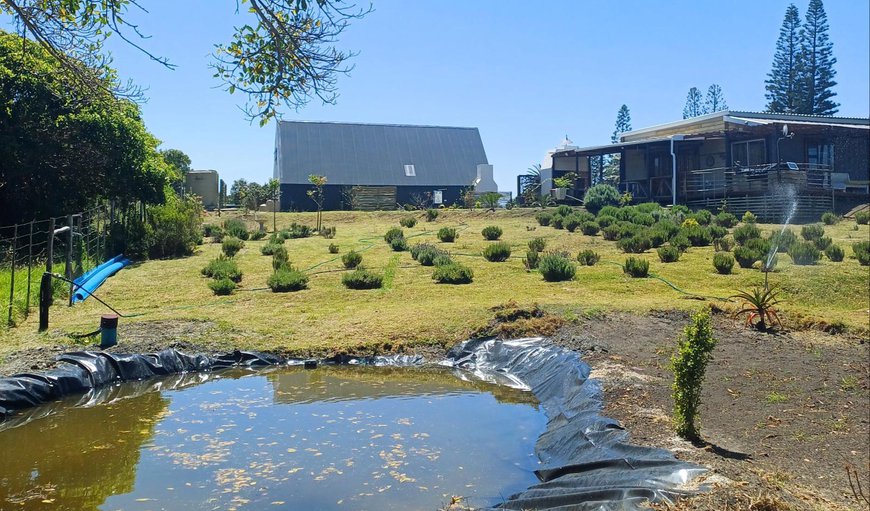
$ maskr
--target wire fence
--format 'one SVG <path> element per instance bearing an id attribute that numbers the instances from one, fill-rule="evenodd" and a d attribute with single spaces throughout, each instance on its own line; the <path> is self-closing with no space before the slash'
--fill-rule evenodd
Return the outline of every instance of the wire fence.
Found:
<path id="1" fill-rule="evenodd" d="M 72 214 L 8 226 L 0 226 L 0 329 L 12 326 L 25 319 L 38 304 L 39 285 L 43 272 L 49 271 L 61 274 L 72 280 L 105 261 L 109 234 L 114 216 L 109 214 L 109 207 L 98 206 L 88 210 Z M 71 301 L 71 287 L 60 281 L 55 281 L 53 290 L 55 298 L 64 297 Z"/>

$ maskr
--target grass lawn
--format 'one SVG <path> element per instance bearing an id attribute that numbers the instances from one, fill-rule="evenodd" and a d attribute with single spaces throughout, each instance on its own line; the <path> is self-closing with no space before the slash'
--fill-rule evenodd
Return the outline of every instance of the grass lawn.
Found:
<path id="1" fill-rule="evenodd" d="M 464 338 L 492 318 L 490 308 L 512 299 L 521 304 L 538 303 L 545 310 L 571 318 L 614 310 L 637 312 L 664 309 L 694 309 L 700 306 L 699 295 L 727 311 L 739 304 L 717 299 L 763 283 L 763 274 L 757 269 L 742 269 L 735 265 L 733 275 L 720 275 L 713 269 L 713 247 L 690 248 L 676 263 L 662 264 L 654 249 L 638 256 L 650 261 L 650 272 L 685 292 L 680 292 L 657 278 L 633 279 L 624 274 L 619 266 L 626 258 L 613 241 L 538 225 L 531 210 L 474 211 L 446 210 L 433 222 L 426 222 L 421 212 L 324 212 L 324 225 L 337 227 L 337 236 L 331 240 L 318 237 L 285 240 L 292 264 L 310 274 L 309 289 L 291 293 L 272 293 L 265 284 L 272 271 L 271 258 L 260 254 L 260 249 L 268 240 L 248 241 L 236 258 L 244 276 L 234 295 L 215 297 L 199 270 L 222 251 L 219 244 L 204 243 L 193 256 L 182 259 L 149 261 L 126 268 L 99 288 L 97 295 L 127 316 L 121 322 L 175 319 L 197 319 L 217 322 L 228 345 L 293 353 L 380 350 L 419 344 L 451 344 Z M 771 283 L 782 289 L 780 309 L 788 326 L 836 325 L 866 336 L 868 325 L 868 291 L 870 271 L 857 263 L 850 244 L 870 238 L 869 228 L 846 219 L 835 226 L 825 226 L 826 234 L 847 251 L 845 261 L 836 264 L 824 258 L 815 266 L 794 266 L 788 254 L 780 254 L 776 272 L 770 275 Z M 437 244 L 474 271 L 474 282 L 466 285 L 436 284 L 431 278 L 433 268 L 420 266 L 407 252 L 394 252 L 382 239 L 387 229 L 409 214 L 419 218 L 416 227 L 403 229 L 410 245 L 424 241 Z M 574 256 L 582 249 L 591 248 L 601 255 L 599 264 L 579 267 L 573 282 L 546 283 L 538 272 L 526 272 L 523 263 L 528 241 L 535 236 L 547 239 L 547 250 L 566 250 Z M 94 331 L 106 307 L 92 299 L 70 308 L 60 304 L 51 308 L 51 329 L 69 333 Z M 385 275 L 384 289 L 363 291 L 346 289 L 341 283 L 343 268 L 340 256 L 353 248 L 363 254 L 363 266 Z M 31 314 L 27 321 L 0 334 L 0 352 L 57 342 L 57 337 L 36 335 L 37 314 Z M 510 244 L 514 252 L 508 262 L 489 263 L 480 254 L 487 244 L 480 231 L 489 224 L 503 228 L 502 240 Z M 314 213 L 280 213 L 277 220 L 279 230 L 295 222 L 314 225 Z M 446 225 L 461 231 L 455 243 L 439 243 L 435 232 Z M 330 254 L 326 248 L 332 243 L 340 246 L 340 254 Z M 272 215 L 260 214 L 268 229 L 272 226 Z M 765 235 L 780 226 L 759 225 Z M 214 224 L 221 220 L 211 215 L 205 222 Z"/>

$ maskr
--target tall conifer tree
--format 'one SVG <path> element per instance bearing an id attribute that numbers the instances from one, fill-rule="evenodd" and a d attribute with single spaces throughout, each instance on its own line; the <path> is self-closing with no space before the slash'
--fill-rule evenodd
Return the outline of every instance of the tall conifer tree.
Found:
<path id="1" fill-rule="evenodd" d="M 772 68 L 765 83 L 767 103 L 766 108 L 768 112 L 781 113 L 794 113 L 800 111 L 803 94 L 803 82 L 801 44 L 801 24 L 798 10 L 794 4 L 790 4 L 787 9 L 777 42 Z"/>
<path id="2" fill-rule="evenodd" d="M 801 35 L 801 59 L 803 63 L 801 70 L 803 90 L 802 100 L 800 106 L 800 113 L 822 115 L 831 115 L 837 112 L 839 104 L 831 100 L 837 94 L 831 90 L 836 84 L 834 77 L 836 73 L 833 67 L 836 62 L 828 34 L 829 27 L 822 0 L 810 0 Z"/>
<path id="3" fill-rule="evenodd" d="M 615 144 L 619 142 L 618 134 L 630 131 L 632 130 L 630 112 L 628 106 L 623 104 L 618 111 L 614 130 L 610 141 Z M 612 185 L 618 182 L 620 163 L 620 153 L 607 157 L 604 170 L 604 180 Z"/>
<path id="4" fill-rule="evenodd" d="M 704 113 L 713 113 L 729 109 L 728 108 L 722 89 L 718 84 L 711 84 L 707 91 L 704 108 Z"/>
<path id="5" fill-rule="evenodd" d="M 683 119 L 685 119 L 699 116 L 704 114 L 702 100 L 702 96 L 699 90 L 695 87 L 691 87 L 687 95 L 686 103 L 683 112 Z"/>

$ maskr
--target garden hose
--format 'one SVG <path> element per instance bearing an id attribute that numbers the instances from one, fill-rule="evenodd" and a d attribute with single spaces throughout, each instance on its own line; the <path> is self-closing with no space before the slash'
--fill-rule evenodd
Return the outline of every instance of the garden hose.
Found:
<path id="1" fill-rule="evenodd" d="M 148 313 L 142 313 L 130 314 L 126 315 L 120 312 L 104 301 L 98 297 L 90 291 L 59 274 L 55 273 L 51 273 L 52 277 L 63 281 L 73 285 L 74 287 L 84 291 L 90 296 L 98 301 L 120 317 L 124 317 L 127 318 L 141 316 Z"/>
<path id="2" fill-rule="evenodd" d="M 723 301 L 731 301 L 730 298 L 726 298 L 714 296 L 697 294 L 686 291 L 680 288 L 671 282 L 660 276 L 653 273 L 649 273 L 648 276 L 664 283 L 677 292 L 690 296 L 707 299 L 713 299 Z M 618 263 L 610 261 L 601 261 L 604 263 L 614 265 L 622 268 L 623 266 Z"/>

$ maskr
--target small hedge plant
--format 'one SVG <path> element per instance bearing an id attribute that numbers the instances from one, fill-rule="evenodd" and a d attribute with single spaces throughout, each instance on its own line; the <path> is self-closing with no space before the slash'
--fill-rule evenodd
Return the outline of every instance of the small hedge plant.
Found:
<path id="1" fill-rule="evenodd" d="M 577 257 L 577 261 L 582 265 L 587 266 L 594 266 L 600 259 L 600 255 L 590 249 L 586 249 L 579 252 Z"/>
<path id="2" fill-rule="evenodd" d="M 594 214 L 598 212 L 608 205 L 614 206 L 618 204 L 621 196 L 617 189 L 611 185 L 604 184 L 600 184 L 590 187 L 584 196 L 584 205 L 587 210 Z"/>
<path id="3" fill-rule="evenodd" d="M 811 225 L 806 225 L 801 228 L 801 236 L 807 241 L 814 241 L 819 239 L 824 236 L 824 229 L 821 225 L 817 224 L 809 224 Z"/>
<path id="4" fill-rule="evenodd" d="M 236 261 L 221 254 L 219 257 L 209 262 L 200 272 L 205 276 L 219 280 L 220 279 L 227 278 L 237 283 L 241 281 L 242 277 L 242 273 L 239 269 Z"/>
<path id="5" fill-rule="evenodd" d="M 733 256 L 741 268 L 746 268 L 744 269 L 752 268 L 755 263 L 761 259 L 762 255 L 752 248 L 744 246 L 737 246 L 733 252 Z"/>
<path id="6" fill-rule="evenodd" d="M 570 258 L 566 252 L 549 252 L 542 255 L 538 263 L 538 269 L 545 281 L 550 282 L 554 282 L 567 281 L 573 279 L 576 273 L 576 265 Z"/>
<path id="7" fill-rule="evenodd" d="M 283 246 L 279 246 L 272 254 L 272 262 L 273 270 L 277 270 L 287 265 L 289 260 L 289 256 L 287 250 Z"/>
<path id="8" fill-rule="evenodd" d="M 657 249 L 657 253 L 659 258 L 662 263 L 668 263 L 677 262 L 681 254 L 680 250 L 675 247 L 671 246 L 662 246 Z"/>
<path id="9" fill-rule="evenodd" d="M 862 225 L 868 225 L 870 222 L 870 211 L 860 211 L 855 214 L 855 219 L 857 224 Z"/>
<path id="10" fill-rule="evenodd" d="M 581 231 L 584 235 L 593 236 L 597 235 L 600 230 L 599 223 L 592 221 L 585 221 L 581 226 Z"/>
<path id="11" fill-rule="evenodd" d="M 454 242 L 458 238 L 458 234 L 456 229 L 451 227 L 442 227 L 437 233 L 438 239 L 443 242 Z"/>
<path id="12" fill-rule="evenodd" d="M 234 237 L 225 237 L 222 243 L 222 251 L 226 256 L 231 258 L 235 255 L 244 247 L 244 243 L 241 239 Z"/>
<path id="13" fill-rule="evenodd" d="M 339 253 L 340 249 L 340 247 L 334 243 L 330 243 L 328 247 L 328 252 L 331 254 L 335 254 Z"/>
<path id="14" fill-rule="evenodd" d="M 540 226 L 550 226 L 553 216 L 550 212 L 538 212 L 535 217 Z"/>
<path id="15" fill-rule="evenodd" d="M 678 351 L 671 359 L 671 366 L 674 376 L 673 390 L 674 408 L 674 419 L 677 435 L 690 440 L 696 440 L 700 437 L 697 422 L 701 400 L 701 392 L 707 366 L 712 358 L 712 352 L 717 342 L 713 335 L 709 310 L 704 309 L 692 316 L 690 324 L 686 326 L 678 342 Z"/>
<path id="16" fill-rule="evenodd" d="M 384 239 L 387 244 L 391 244 L 394 239 L 400 238 L 404 238 L 404 233 L 402 229 L 397 227 L 392 227 L 384 234 Z"/>
<path id="17" fill-rule="evenodd" d="M 541 252 L 535 250 L 529 249 L 526 253 L 524 261 L 524 265 L 527 270 L 537 269 L 541 255 Z"/>
<path id="18" fill-rule="evenodd" d="M 844 260 L 845 252 L 843 248 L 837 245 L 832 244 L 824 250 L 825 254 L 830 261 L 835 262 L 840 262 Z"/>
<path id="19" fill-rule="evenodd" d="M 302 290 L 307 288 L 308 278 L 305 274 L 289 265 L 290 264 L 286 264 L 279 268 L 268 278 L 267 283 L 268 287 L 274 292 L 290 292 Z"/>
<path id="20" fill-rule="evenodd" d="M 319 232 L 320 236 L 326 239 L 332 239 L 336 236 L 337 228 L 334 226 L 328 227 L 322 226 Z"/>
<path id="21" fill-rule="evenodd" d="M 470 284 L 473 280 L 474 273 L 468 266 L 453 262 L 448 264 L 438 265 L 434 271 L 432 277 L 436 282 L 446 284 Z"/>
<path id="22" fill-rule="evenodd" d="M 346 288 L 360 290 L 381 288 L 383 283 L 383 276 L 362 268 L 359 268 L 342 276 L 342 283 Z"/>
<path id="23" fill-rule="evenodd" d="M 733 237 L 736 242 L 741 245 L 745 244 L 750 239 L 759 238 L 761 237 L 761 233 L 757 226 L 753 223 L 749 223 L 735 228 L 732 234 Z"/>
<path id="24" fill-rule="evenodd" d="M 249 237 L 249 232 L 245 223 L 245 222 L 239 219 L 229 219 L 224 222 L 224 232 L 229 236 L 235 237 L 242 240 L 247 240 Z"/>
<path id="25" fill-rule="evenodd" d="M 228 278 L 219 278 L 221 279 L 213 280 L 208 283 L 208 287 L 212 290 L 215 295 L 221 296 L 226 295 L 230 295 L 235 290 L 237 286 L 235 282 Z"/>
<path id="26" fill-rule="evenodd" d="M 728 212 L 723 211 L 716 215 L 715 220 L 716 224 L 726 228 L 731 228 L 737 225 L 738 221 L 737 217 L 733 214 Z"/>
<path id="27" fill-rule="evenodd" d="M 625 261 L 623 267 L 623 272 L 634 278 L 644 278 L 648 276 L 649 270 L 649 262 L 643 259 L 634 257 L 628 257 Z"/>
<path id="28" fill-rule="evenodd" d="M 390 245 L 393 251 L 399 252 L 408 250 L 408 246 L 407 242 L 404 237 L 395 237 L 390 241 Z"/>
<path id="29" fill-rule="evenodd" d="M 357 268 L 362 261 L 362 255 L 353 250 L 352 250 L 342 255 L 341 259 L 343 264 L 346 269 L 352 269 Z"/>
<path id="30" fill-rule="evenodd" d="M 713 264 L 718 273 L 725 275 L 730 274 L 735 263 L 734 257 L 730 254 L 726 252 L 718 252 L 714 254 L 713 260 Z"/>
<path id="31" fill-rule="evenodd" d="M 650 249 L 652 245 L 650 237 L 645 233 L 639 233 L 632 236 L 619 239 L 616 246 L 625 253 L 641 253 Z"/>
<path id="32" fill-rule="evenodd" d="M 528 244 L 529 250 L 537 252 L 541 252 L 545 250 L 546 244 L 546 240 L 540 237 L 536 237 L 529 241 Z"/>
<path id="33" fill-rule="evenodd" d="M 503 232 L 501 228 L 497 226 L 488 226 L 483 228 L 482 235 L 484 239 L 492 241 L 497 240 L 500 238 Z"/>
<path id="34" fill-rule="evenodd" d="M 853 252 L 858 260 L 860 265 L 865 266 L 870 265 L 870 241 L 863 241 L 852 244 Z"/>
<path id="35" fill-rule="evenodd" d="M 430 208 L 426 210 L 425 214 L 425 218 L 427 222 L 432 222 L 436 220 L 439 215 L 439 211 L 436 209 Z"/>
<path id="36" fill-rule="evenodd" d="M 795 265 L 814 265 L 819 261 L 821 254 L 820 250 L 812 243 L 808 242 L 795 242 L 789 249 L 788 253 L 791 257 Z"/>
<path id="37" fill-rule="evenodd" d="M 507 260 L 511 254 L 511 246 L 504 242 L 497 242 L 487 246 L 483 251 L 483 257 L 490 262 L 502 262 Z"/>
<path id="38" fill-rule="evenodd" d="M 401 218 L 399 222 L 402 227 L 408 228 L 412 228 L 416 225 L 417 221 L 416 217 L 411 216 L 408 216 Z"/>
<path id="39" fill-rule="evenodd" d="M 829 211 L 824 213 L 821 217 L 821 221 L 826 225 L 834 225 L 839 222 L 839 217 L 834 213 Z"/>

